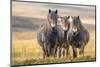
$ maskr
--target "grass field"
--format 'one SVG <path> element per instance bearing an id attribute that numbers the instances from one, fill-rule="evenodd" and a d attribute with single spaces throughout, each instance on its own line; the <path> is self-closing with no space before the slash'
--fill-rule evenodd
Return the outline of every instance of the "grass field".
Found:
<path id="1" fill-rule="evenodd" d="M 70 6 L 61 5 L 51 4 L 53 5 L 47 4 L 41 4 L 37 3 L 39 4 L 34 3 L 33 5 L 33 3 L 13 2 L 12 5 L 13 5 L 12 8 L 12 26 L 11 24 L 12 30 L 12 65 L 20 65 L 39 64 L 56 63 L 74 62 L 85 61 L 93 61 L 97 60 L 94 58 L 96 58 L 95 53 L 95 46 L 96 48 L 95 39 L 96 39 L 95 36 L 96 35 L 95 32 L 95 8 L 93 7 L 89 7 L 83 6 L 85 7 L 80 6 L 82 7 L 72 6 L 74 7 Z M 56 9 L 58 9 L 60 15 L 68 15 L 66 16 L 71 15 L 79 15 L 81 18 L 83 24 L 85 28 L 89 31 L 90 37 L 89 41 L 85 48 L 84 57 L 82 57 L 78 55 L 78 57 L 74 59 L 72 57 L 72 49 L 70 48 L 71 55 L 71 59 L 69 61 L 66 57 L 64 58 L 57 58 L 51 57 L 44 59 L 43 58 L 43 54 L 42 49 L 39 45 L 37 41 L 37 37 L 36 39 L 37 34 L 37 30 L 42 23 L 47 21 L 46 19 L 47 15 L 47 11 L 49 8 Z M 37 7 L 41 7 L 40 9 Z"/>
<path id="2" fill-rule="evenodd" d="M 92 32 L 90 35 L 90 40 L 85 49 L 85 57 L 80 57 L 73 59 L 72 59 L 69 61 L 65 58 L 52 58 L 52 57 L 50 58 L 42 59 L 43 55 L 42 57 L 43 54 L 42 49 L 38 44 L 36 37 L 36 32 L 15 32 L 13 33 L 12 48 L 12 65 L 20 65 L 35 64 L 40 64 L 44 63 L 42 64 L 47 63 L 54 63 L 69 62 L 83 61 L 91 61 L 95 60 L 95 43 L 94 39 L 95 41 L 94 37 L 95 39 L 95 34 Z M 70 51 L 72 52 L 72 50 L 70 47 Z"/>

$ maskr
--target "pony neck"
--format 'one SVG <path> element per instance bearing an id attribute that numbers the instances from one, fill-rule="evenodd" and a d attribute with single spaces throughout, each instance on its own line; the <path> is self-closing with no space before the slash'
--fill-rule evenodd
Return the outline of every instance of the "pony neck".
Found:
<path id="1" fill-rule="evenodd" d="M 83 30 L 84 28 L 84 26 L 82 24 L 80 18 L 78 22 L 79 22 L 79 25 L 78 30 Z"/>

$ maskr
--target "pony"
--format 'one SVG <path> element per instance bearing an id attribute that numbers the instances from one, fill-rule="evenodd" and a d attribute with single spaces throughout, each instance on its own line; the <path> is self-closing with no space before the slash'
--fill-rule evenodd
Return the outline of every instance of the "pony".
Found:
<path id="1" fill-rule="evenodd" d="M 68 43 L 72 46 L 73 52 L 73 57 L 76 58 L 77 56 L 77 48 L 79 48 L 79 55 L 83 55 L 84 57 L 84 51 L 85 47 L 87 44 L 89 40 L 89 33 L 87 29 L 86 30 L 84 26 L 83 26 L 79 16 L 70 16 L 69 18 L 70 28 L 67 34 L 68 38 L 66 39 L 68 39 Z"/>
<path id="2" fill-rule="evenodd" d="M 55 55 L 56 50 L 58 42 L 58 36 L 57 25 L 58 11 L 59 10 L 54 10 L 56 11 L 49 9 L 48 12 L 47 18 L 47 22 L 43 23 L 40 27 L 37 33 L 37 38 L 38 42 L 42 48 L 43 50 L 43 55 L 44 59 L 45 57 L 49 57 L 51 55 Z"/>
<path id="3" fill-rule="evenodd" d="M 69 52 L 69 45 L 67 39 L 67 34 L 69 30 L 69 26 L 70 26 L 68 21 L 69 17 L 70 16 L 59 16 L 58 20 L 58 24 L 60 29 L 59 31 L 63 32 L 62 33 L 60 36 L 63 36 L 61 37 L 62 39 L 62 40 L 59 46 L 59 56 L 60 58 L 62 54 L 64 58 L 66 55 L 68 58 Z"/>

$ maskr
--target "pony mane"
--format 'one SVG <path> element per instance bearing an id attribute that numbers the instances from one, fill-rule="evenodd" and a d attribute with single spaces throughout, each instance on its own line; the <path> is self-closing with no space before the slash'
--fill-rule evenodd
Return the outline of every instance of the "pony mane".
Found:
<path id="1" fill-rule="evenodd" d="M 76 20 L 74 21 L 78 22 L 79 26 L 78 24 L 78 29 L 81 30 L 85 30 L 85 28 L 82 24 L 81 19 L 80 21 L 80 17 L 74 19 Z"/>

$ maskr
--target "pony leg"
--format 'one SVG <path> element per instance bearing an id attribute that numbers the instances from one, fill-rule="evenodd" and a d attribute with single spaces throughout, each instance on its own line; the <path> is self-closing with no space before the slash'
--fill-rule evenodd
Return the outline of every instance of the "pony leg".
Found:
<path id="1" fill-rule="evenodd" d="M 63 57 L 65 57 L 66 53 L 66 49 L 64 48 L 62 48 Z"/>
<path id="2" fill-rule="evenodd" d="M 42 49 L 43 49 L 43 58 L 45 59 L 46 58 L 46 54 L 44 46 Z"/>
<path id="3" fill-rule="evenodd" d="M 43 53 L 44 51 L 43 56 L 44 58 L 47 57 L 47 44 L 45 42 L 43 45 Z"/>
<path id="4" fill-rule="evenodd" d="M 58 51 L 59 55 L 59 59 L 61 56 L 61 47 L 59 47 L 59 53 Z"/>
<path id="5" fill-rule="evenodd" d="M 57 48 L 57 53 L 56 51 L 57 55 L 57 59 L 59 56 L 59 45 Z"/>
<path id="6" fill-rule="evenodd" d="M 73 58 L 76 58 L 77 56 L 77 49 L 73 46 L 72 45 L 73 53 Z"/>
<path id="7" fill-rule="evenodd" d="M 46 55 L 45 52 L 44 48 L 42 48 L 43 50 L 43 58 L 47 57 L 44 55 Z"/>
<path id="8" fill-rule="evenodd" d="M 66 44 L 64 44 L 62 50 L 64 59 L 67 55 L 67 49 L 66 51 L 67 47 L 66 49 Z"/>
<path id="9" fill-rule="evenodd" d="M 82 45 L 84 46 L 81 46 L 79 53 L 80 55 L 84 56 L 84 47 L 86 46 Z"/>
<path id="10" fill-rule="evenodd" d="M 49 44 L 47 47 L 47 56 L 49 57 L 50 56 L 50 52 L 51 48 Z"/>
<path id="11" fill-rule="evenodd" d="M 69 54 L 69 45 L 67 45 L 66 48 L 66 52 L 67 56 L 66 54 L 67 58 Z"/>
<path id="12" fill-rule="evenodd" d="M 66 48 L 66 53 L 67 61 L 70 62 L 71 60 L 71 55 L 69 51 L 69 45 L 67 45 Z"/>
<path id="13" fill-rule="evenodd" d="M 57 55 L 57 45 L 55 45 L 54 47 L 54 51 L 53 54 L 55 58 Z"/>

